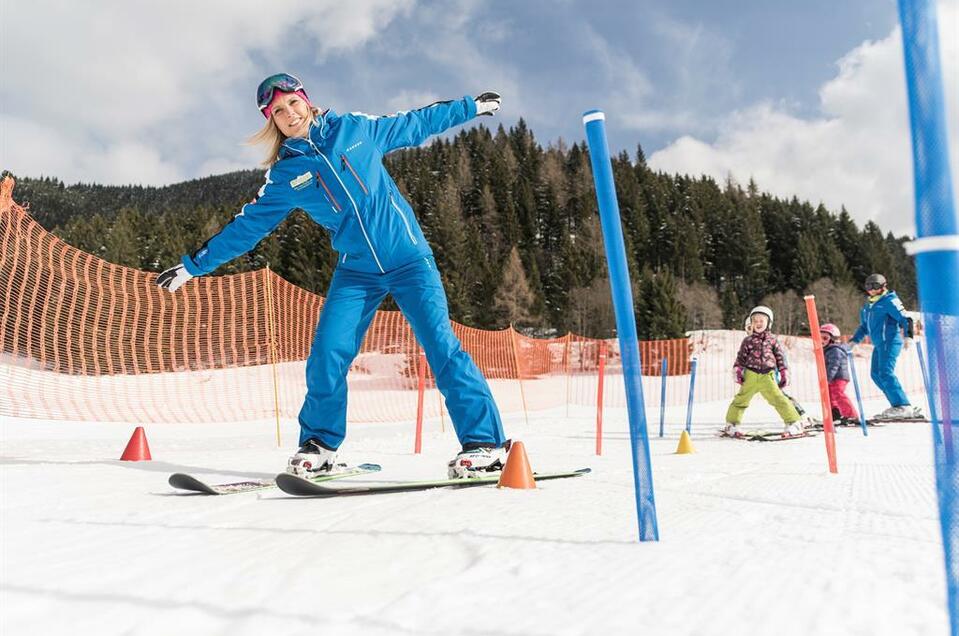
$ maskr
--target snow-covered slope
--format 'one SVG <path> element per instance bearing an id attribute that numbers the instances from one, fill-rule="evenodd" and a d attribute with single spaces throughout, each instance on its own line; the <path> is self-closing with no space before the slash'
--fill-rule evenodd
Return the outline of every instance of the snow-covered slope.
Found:
<path id="1" fill-rule="evenodd" d="M 718 439 L 706 422 L 721 421 L 725 403 L 698 406 L 694 455 L 674 455 L 683 411 L 670 412 L 666 438 L 651 440 L 661 542 L 638 543 L 625 414 L 607 414 L 603 457 L 594 456 L 594 420 L 589 408 L 565 418 L 565 409 L 507 422 L 508 435 L 525 441 L 535 471 L 592 466 L 588 477 L 542 484 L 536 492 L 486 488 L 324 500 L 295 500 L 275 491 L 220 497 L 177 495 L 165 484 L 169 472 L 188 471 L 216 481 L 234 476 L 267 477 L 281 469 L 295 440 L 295 423 L 285 422 L 281 449 L 270 421 L 237 425 L 151 425 L 147 430 L 154 462 L 117 462 L 132 425 L 5 420 L 1 425 L 0 499 L 1 511 L 0 631 L 4 634 L 335 634 L 921 634 L 946 633 L 945 587 L 927 424 L 899 424 L 869 431 L 841 430 L 837 438 L 839 475 L 828 474 L 822 437 L 767 444 Z M 421 456 L 412 455 L 412 423 L 353 425 L 343 451 L 347 460 L 381 462 L 383 480 L 439 477 L 456 447 L 455 436 L 430 422 Z M 758 403 L 750 419 L 767 421 L 772 411 Z M 659 419 L 650 413 L 654 433 Z"/>

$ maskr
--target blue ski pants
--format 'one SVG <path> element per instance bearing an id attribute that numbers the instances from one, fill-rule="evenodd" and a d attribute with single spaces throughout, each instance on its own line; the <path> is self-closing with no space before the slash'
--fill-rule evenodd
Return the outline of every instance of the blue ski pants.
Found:
<path id="1" fill-rule="evenodd" d="M 884 394 L 892 407 L 911 404 L 895 374 L 896 362 L 903 346 L 901 342 L 894 341 L 889 343 L 875 344 L 871 360 L 871 378 Z"/>
<path id="2" fill-rule="evenodd" d="M 431 255 L 384 274 L 356 272 L 339 268 L 334 272 L 306 365 L 307 394 L 299 416 L 301 444 L 312 438 L 328 449 L 336 450 L 345 438 L 347 409 L 347 374 L 378 307 L 387 294 L 391 294 L 412 328 L 414 335 L 423 348 L 461 444 L 482 443 L 502 445 L 505 441 L 500 415 L 484 377 L 452 331 L 446 295 L 434 260 Z"/>

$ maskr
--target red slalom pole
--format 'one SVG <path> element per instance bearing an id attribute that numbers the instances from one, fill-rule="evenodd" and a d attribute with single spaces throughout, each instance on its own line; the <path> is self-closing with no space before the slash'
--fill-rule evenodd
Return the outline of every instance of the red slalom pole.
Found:
<path id="1" fill-rule="evenodd" d="M 607 346 L 605 341 L 600 341 L 599 350 L 599 360 L 598 379 L 597 402 L 596 439 L 596 455 L 602 455 L 602 431 L 603 409 L 604 381 L 605 368 L 607 353 Z"/>
<path id="2" fill-rule="evenodd" d="M 421 350 L 419 351 L 417 368 L 418 382 L 417 416 L 416 423 L 414 453 L 420 455 L 422 447 L 422 435 L 424 404 L 425 382 L 425 372 L 426 366 L 425 353 Z"/>
<path id="3" fill-rule="evenodd" d="M 834 474 L 838 473 L 835 444 L 835 432 L 829 395 L 826 373 L 824 353 L 820 335 L 820 327 L 814 295 L 804 296 L 816 361 L 821 401 L 823 414 L 824 436 L 829 467 L 830 472 Z"/>

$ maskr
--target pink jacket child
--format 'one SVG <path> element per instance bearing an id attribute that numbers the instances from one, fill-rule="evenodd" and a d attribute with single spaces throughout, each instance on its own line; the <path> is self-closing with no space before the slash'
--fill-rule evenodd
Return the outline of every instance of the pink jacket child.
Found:
<path id="1" fill-rule="evenodd" d="M 859 424 L 859 414 L 847 395 L 846 391 L 850 378 L 850 372 L 848 359 L 849 351 L 840 341 L 841 332 L 836 325 L 828 323 L 821 326 L 820 333 L 824 350 L 828 388 L 833 418 L 838 425 L 845 425 L 854 426 Z"/>

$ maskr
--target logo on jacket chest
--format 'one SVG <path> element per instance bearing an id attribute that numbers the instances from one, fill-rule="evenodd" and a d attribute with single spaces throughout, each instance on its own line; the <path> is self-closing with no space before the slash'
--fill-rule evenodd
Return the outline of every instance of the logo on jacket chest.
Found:
<path id="1" fill-rule="evenodd" d="M 301 190 L 307 187 L 311 184 L 313 180 L 313 176 L 311 172 L 305 172 L 289 182 L 291 187 L 295 190 Z"/>

